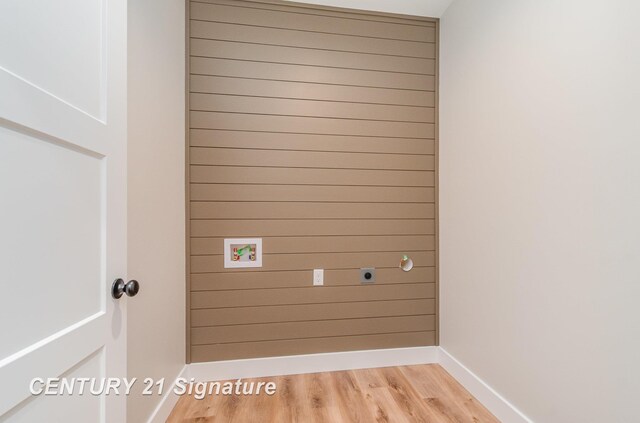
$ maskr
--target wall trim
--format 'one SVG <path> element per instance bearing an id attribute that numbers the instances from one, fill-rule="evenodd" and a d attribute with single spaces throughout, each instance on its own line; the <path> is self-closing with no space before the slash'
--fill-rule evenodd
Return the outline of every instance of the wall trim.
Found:
<path id="1" fill-rule="evenodd" d="M 370 368 L 418 364 L 429 364 L 436 363 L 438 359 L 438 347 L 433 346 L 421 347 L 386 349 L 341 352 L 275 357 L 196 363 L 188 364 L 187 377 L 193 378 L 197 381 L 214 381 L 247 378 L 276 376 Z"/>
<path id="2" fill-rule="evenodd" d="M 452 376 L 495 416 L 503 423 L 535 423 L 484 381 L 443 348 L 438 346 L 439 352 L 439 364 Z"/>
<path id="3" fill-rule="evenodd" d="M 161 399 L 146 423 L 165 423 L 167 419 L 177 403 L 180 397 L 173 392 L 176 385 L 176 381 L 181 378 L 185 378 L 189 365 L 185 365 L 172 384 L 168 386 L 165 386 L 165 391 Z"/>

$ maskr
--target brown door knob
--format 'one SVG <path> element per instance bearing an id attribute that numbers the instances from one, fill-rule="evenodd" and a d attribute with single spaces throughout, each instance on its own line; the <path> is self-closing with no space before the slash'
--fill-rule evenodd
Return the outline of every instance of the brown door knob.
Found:
<path id="1" fill-rule="evenodd" d="M 124 280 L 119 278 L 114 281 L 111 292 L 114 299 L 118 299 L 122 297 L 123 293 L 130 297 L 135 296 L 139 291 L 140 286 L 138 281 L 134 280 L 131 280 L 125 284 Z"/>

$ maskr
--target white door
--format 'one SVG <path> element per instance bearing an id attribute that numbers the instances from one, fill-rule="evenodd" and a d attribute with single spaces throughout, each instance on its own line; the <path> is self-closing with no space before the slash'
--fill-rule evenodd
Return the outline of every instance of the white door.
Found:
<path id="1" fill-rule="evenodd" d="M 126 299 L 112 300 L 109 291 L 114 278 L 125 277 L 126 256 L 126 0 L 1 0 L 0 5 L 0 284 L 0 422 L 125 422 L 125 395 L 64 395 L 60 396 L 32 395 L 29 386 L 33 378 L 124 377 L 126 369 Z"/>

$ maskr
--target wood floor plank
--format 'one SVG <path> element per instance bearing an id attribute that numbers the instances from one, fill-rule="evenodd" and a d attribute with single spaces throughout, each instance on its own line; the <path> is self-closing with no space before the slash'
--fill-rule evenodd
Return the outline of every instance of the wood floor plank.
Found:
<path id="1" fill-rule="evenodd" d="M 377 369 L 364 369 L 350 372 L 358 383 L 364 398 L 366 406 L 370 409 L 375 418 L 375 421 L 380 423 L 395 422 L 409 422 L 409 421 L 392 397 L 389 391 L 381 385 Z"/>
<path id="2" fill-rule="evenodd" d="M 373 422 L 390 423 L 426 422 L 431 423 L 500 423 L 497 419 L 439 365 L 432 364 L 295 375 L 244 379 L 243 382 L 276 382 L 276 393 L 272 395 L 211 395 L 199 400 L 187 394 L 180 399 L 168 419 L 168 423 L 236 422 L 241 423 L 253 422 L 270 423 L 369 423 Z"/>
<path id="3" fill-rule="evenodd" d="M 413 386 L 420 394 L 429 408 L 440 414 L 446 414 L 453 417 L 453 422 L 462 421 L 470 418 L 474 421 L 485 422 L 498 422 L 492 414 L 483 406 L 465 389 L 440 366 L 427 369 L 417 366 L 403 366 L 398 369 L 408 380 L 412 381 Z"/>
<path id="4" fill-rule="evenodd" d="M 342 409 L 340 405 L 338 393 L 332 387 L 333 379 L 330 373 L 315 373 L 307 376 L 310 378 L 310 397 L 313 407 L 317 410 L 315 414 L 319 417 L 318 422 L 337 421 L 341 421 L 344 419 Z"/>
<path id="5" fill-rule="evenodd" d="M 350 372 L 334 372 L 332 388 L 337 392 L 341 409 L 343 412 L 343 421 L 355 422 L 360 423 L 365 423 L 375 421 L 375 417 L 368 408 L 362 406 L 362 392 Z"/>
<path id="6" fill-rule="evenodd" d="M 453 390 L 443 384 L 441 378 L 445 375 L 435 369 L 430 369 L 429 372 L 430 377 L 426 377 L 422 369 L 412 366 L 403 366 L 398 369 L 407 379 L 414 380 L 414 388 L 422 398 L 425 405 L 431 412 L 440 415 L 440 419 L 451 418 L 453 422 L 461 421 L 463 414 L 457 399 L 461 400 L 467 397 L 463 391 L 459 390 Z M 443 411 L 441 410 L 445 410 L 449 416 L 442 417 Z M 437 395 L 440 393 L 444 393 L 444 395 Z"/>
<path id="7" fill-rule="evenodd" d="M 446 415 L 440 416 L 430 408 L 426 407 L 423 400 L 413 387 L 410 381 L 395 367 L 383 368 L 377 370 L 381 377 L 383 386 L 388 389 L 392 397 L 408 418 L 412 421 L 432 421 L 439 418 L 439 420 L 454 423 L 456 423 Z"/>
<path id="8" fill-rule="evenodd" d="M 275 379 L 279 390 L 274 396 L 276 408 L 274 415 L 274 422 L 286 422 L 309 421 L 310 415 L 310 411 L 307 404 L 303 400 L 301 389 L 301 378 L 297 376 L 286 376 Z"/>

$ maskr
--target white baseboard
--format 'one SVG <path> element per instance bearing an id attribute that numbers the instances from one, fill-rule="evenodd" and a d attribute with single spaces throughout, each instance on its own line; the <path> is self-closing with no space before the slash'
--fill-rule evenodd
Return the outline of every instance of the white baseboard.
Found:
<path id="1" fill-rule="evenodd" d="M 495 416 L 503 423 L 534 423 L 513 405 L 486 383 L 444 349 L 439 346 L 439 364 L 452 376 Z"/>
<path id="2" fill-rule="evenodd" d="M 248 378 L 299 374 L 394 366 L 404 365 L 436 363 L 438 359 L 438 347 L 416 347 L 410 348 L 385 349 L 315 354 L 279 357 L 274 357 L 201 363 L 193 363 L 188 366 L 187 377 L 194 378 L 196 382 L 201 381 L 215 381 Z"/>
<path id="3" fill-rule="evenodd" d="M 166 389 L 161 400 L 149 418 L 147 423 L 165 423 L 171 412 L 177 403 L 180 397 L 174 392 L 175 382 L 170 385 L 172 386 L 165 387 Z M 188 366 L 186 364 L 176 379 L 185 378 L 185 374 L 187 373 Z"/>

